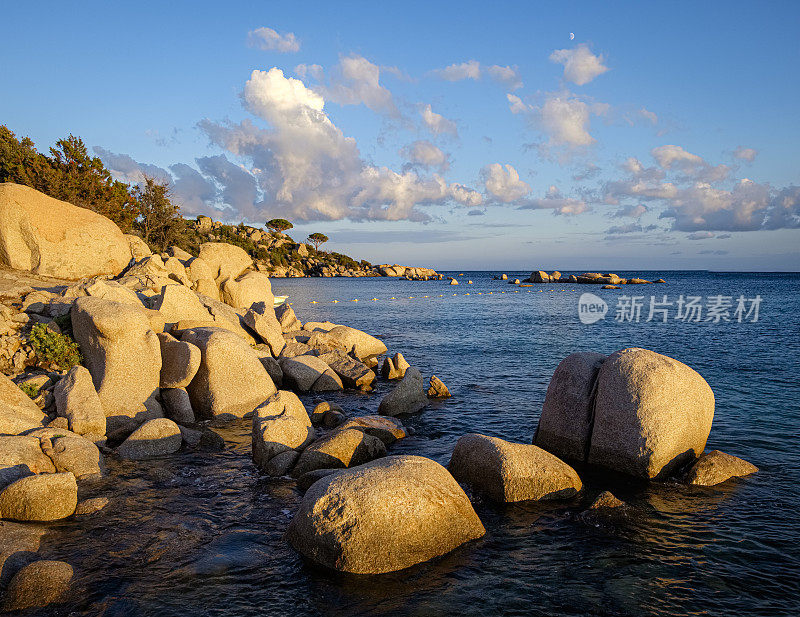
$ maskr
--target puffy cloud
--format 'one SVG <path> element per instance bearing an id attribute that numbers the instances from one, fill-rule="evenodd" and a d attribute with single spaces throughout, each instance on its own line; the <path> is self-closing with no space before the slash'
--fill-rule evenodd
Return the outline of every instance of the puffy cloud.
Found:
<path id="1" fill-rule="evenodd" d="M 638 112 L 639 116 L 643 118 L 648 121 L 654 125 L 658 123 L 658 118 L 657 114 L 642 107 Z"/>
<path id="2" fill-rule="evenodd" d="M 452 82 L 470 79 L 476 80 L 480 79 L 481 73 L 480 63 L 475 60 L 470 60 L 460 64 L 453 64 L 443 69 L 436 69 L 431 73 L 443 80 Z"/>
<path id="3" fill-rule="evenodd" d="M 277 51 L 281 53 L 299 52 L 300 48 L 300 43 L 297 39 L 294 33 L 289 32 L 284 34 L 280 34 L 272 28 L 262 27 L 249 32 L 247 37 L 248 45 L 266 51 Z"/>
<path id="4" fill-rule="evenodd" d="M 749 162 L 752 162 L 756 157 L 758 153 L 756 149 L 739 146 L 734 150 L 733 155 L 735 158 Z"/>
<path id="5" fill-rule="evenodd" d="M 651 149 L 651 154 L 659 166 L 663 169 L 670 170 L 676 167 L 686 169 L 691 169 L 705 164 L 705 161 L 699 156 L 686 151 L 683 147 L 675 145 L 665 145 Z"/>
<path id="6" fill-rule="evenodd" d="M 521 98 L 508 92 L 506 96 L 509 103 L 509 107 L 510 111 L 514 114 L 523 114 L 527 113 L 531 110 L 528 105 L 523 102 Z"/>
<path id="7" fill-rule="evenodd" d="M 590 113 L 589 107 L 583 101 L 565 96 L 551 96 L 545 102 L 540 111 L 542 128 L 550 136 L 550 145 L 583 146 L 591 145 L 595 141 L 589 133 Z"/>
<path id="8" fill-rule="evenodd" d="M 553 210 L 553 214 L 560 215 L 574 215 L 583 213 L 590 210 L 589 205 L 583 200 L 571 198 L 565 198 L 555 185 L 549 187 L 547 192 L 544 198 L 531 198 L 523 200 L 518 209 L 549 209 Z"/>
<path id="9" fill-rule="evenodd" d="M 245 86 L 242 98 L 246 109 L 270 124 L 271 129 L 263 129 L 246 120 L 238 124 L 202 121 L 199 125 L 213 143 L 248 164 L 239 174 L 221 160 L 216 160 L 214 170 L 207 161 L 205 170 L 221 188 L 222 201 L 260 220 L 277 216 L 299 220 L 375 219 L 380 220 L 427 220 L 428 215 L 417 209 L 418 205 L 457 203 L 473 207 L 483 200 L 478 192 L 457 184 L 448 184 L 441 176 L 423 177 L 411 169 L 399 173 L 385 167 L 372 166 L 362 160 L 355 140 L 345 136 L 331 121 L 324 110 L 325 101 L 322 95 L 309 89 L 299 80 L 285 77 L 280 69 L 274 68 L 267 71 L 254 71 Z M 247 176 L 255 181 L 255 198 Z"/>
<path id="10" fill-rule="evenodd" d="M 584 85 L 610 69 L 603 64 L 604 59 L 602 55 L 598 56 L 594 55 L 584 43 L 572 49 L 567 49 L 555 50 L 550 56 L 550 61 L 564 65 L 564 78 L 578 85 Z"/>
<path id="11" fill-rule="evenodd" d="M 486 68 L 485 71 L 489 76 L 493 80 L 504 85 L 510 89 L 513 90 L 519 89 L 523 84 L 517 66 L 507 66 L 493 65 Z"/>
<path id="12" fill-rule="evenodd" d="M 428 168 L 438 168 L 444 172 L 449 166 L 449 158 L 447 154 L 430 142 L 426 140 L 418 140 L 403 148 L 400 153 L 413 165 L 419 165 Z"/>
<path id="13" fill-rule="evenodd" d="M 384 113 L 395 117 L 400 115 L 390 91 L 380 84 L 380 78 L 381 68 L 363 57 L 355 54 L 340 59 L 340 63 L 334 70 L 330 85 L 318 88 L 321 95 L 331 101 L 344 105 L 354 105 L 363 104 L 370 109 L 378 113 Z"/>
<path id="14" fill-rule="evenodd" d="M 458 137 L 458 132 L 456 123 L 433 111 L 430 103 L 420 107 L 420 112 L 423 122 L 430 132 L 435 135 L 448 134 Z"/>
<path id="15" fill-rule="evenodd" d="M 498 163 L 494 163 L 484 167 L 481 171 L 481 173 L 487 193 L 495 200 L 504 203 L 508 203 L 516 201 L 522 198 L 531 191 L 531 187 L 525 182 L 519 179 L 519 175 L 515 168 L 509 164 L 503 165 Z"/>

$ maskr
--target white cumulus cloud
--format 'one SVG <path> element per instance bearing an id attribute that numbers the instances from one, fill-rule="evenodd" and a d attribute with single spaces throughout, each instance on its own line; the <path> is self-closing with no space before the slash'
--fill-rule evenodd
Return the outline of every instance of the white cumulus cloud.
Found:
<path id="1" fill-rule="evenodd" d="M 598 56 L 594 55 L 584 43 L 572 49 L 562 49 L 553 51 L 550 57 L 550 61 L 564 65 L 564 78 L 578 85 L 583 85 L 590 82 L 596 77 L 608 71 L 610 69 L 602 63 L 605 61 L 602 55 Z"/>
<path id="2" fill-rule="evenodd" d="M 734 150 L 733 155 L 735 158 L 749 162 L 752 162 L 756 157 L 758 153 L 756 149 L 740 146 Z"/>
<path id="3" fill-rule="evenodd" d="M 446 171 L 449 166 L 449 158 L 447 154 L 430 142 L 426 140 L 417 140 L 402 149 L 400 153 L 403 156 L 412 164 L 428 168 L 438 168 L 442 171 Z"/>
<path id="4" fill-rule="evenodd" d="M 481 73 L 480 63 L 475 60 L 470 60 L 462 63 L 450 65 L 443 69 L 437 69 L 431 72 L 441 79 L 452 82 L 461 81 L 468 79 L 476 80 L 480 79 Z"/>
<path id="5" fill-rule="evenodd" d="M 458 137 L 458 132 L 456 123 L 433 111 L 430 104 L 420 106 L 419 110 L 424 124 L 432 134 L 436 135 L 447 134 Z"/>
<path id="6" fill-rule="evenodd" d="M 595 141 L 589 133 L 590 117 L 590 109 L 588 105 L 579 99 L 556 95 L 548 98 L 540 110 L 542 128 L 549 136 L 551 145 L 584 146 L 591 145 Z"/>
<path id="7" fill-rule="evenodd" d="M 486 68 L 485 71 L 491 79 L 513 90 L 521 88 L 523 84 L 517 66 L 507 66 L 493 65 Z"/>
<path id="8" fill-rule="evenodd" d="M 331 79 L 331 83 L 327 86 L 321 86 L 317 89 L 325 98 L 333 102 L 344 105 L 354 105 L 363 104 L 370 109 L 378 113 L 383 113 L 393 116 L 399 116 L 399 111 L 395 103 L 391 92 L 380 83 L 381 68 L 363 57 L 355 54 L 340 59 L 339 65 L 334 69 Z"/>
<path id="9" fill-rule="evenodd" d="M 280 34 L 272 28 L 266 27 L 261 27 L 249 32 L 247 39 L 249 46 L 258 48 L 267 51 L 277 51 L 281 53 L 287 53 L 298 52 L 300 49 L 300 43 L 294 33 L 289 32 L 284 34 Z"/>
<path id="10" fill-rule="evenodd" d="M 508 203 L 516 201 L 522 198 L 531 191 L 531 187 L 525 182 L 520 179 L 517 170 L 510 164 L 503 165 L 498 163 L 494 163 L 484 167 L 481 171 L 486 191 L 494 200 L 504 203 Z"/>

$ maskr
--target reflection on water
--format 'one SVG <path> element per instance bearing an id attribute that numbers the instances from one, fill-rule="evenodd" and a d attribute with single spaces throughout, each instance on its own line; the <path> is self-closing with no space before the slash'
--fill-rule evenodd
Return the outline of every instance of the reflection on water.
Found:
<path id="1" fill-rule="evenodd" d="M 797 447 L 800 278 L 793 276 L 669 274 L 668 293 L 761 293 L 763 321 L 747 326 L 603 324 L 584 326 L 578 322 L 574 302 L 581 291 L 546 294 L 498 294 L 478 296 L 473 292 L 509 288 L 482 273 L 470 273 L 472 295 L 377 303 L 324 303 L 334 299 L 420 295 L 438 284 L 358 279 L 274 281 L 275 293 L 289 294 L 301 319 L 344 322 L 375 333 L 428 374 L 435 371 L 450 388 L 454 398 L 436 403 L 408 422 L 413 435 L 393 446 L 392 452 L 423 454 L 445 464 L 459 435 L 475 431 L 530 443 L 550 375 L 559 361 L 574 350 L 610 351 L 637 344 L 684 360 L 705 375 L 717 395 L 717 411 L 709 445 L 756 462 L 762 471 L 748 480 L 711 488 L 686 487 L 673 483 L 646 485 L 581 469 L 587 491 L 568 503 L 497 505 L 473 499 L 488 535 L 438 560 L 398 573 L 372 577 L 338 575 L 305 565 L 281 537 L 301 498 L 291 482 L 263 479 L 250 462 L 250 425 L 245 420 L 220 430 L 228 446 L 224 452 L 188 453 L 135 463 L 108 459 L 109 476 L 81 487 L 82 498 L 103 495 L 112 500 L 101 514 L 51 525 L 53 533 L 44 539 L 42 557 L 65 559 L 75 566 L 77 581 L 68 603 L 60 609 L 42 609 L 41 614 L 125 616 L 156 615 L 465 615 L 792 615 L 797 606 L 800 532 L 797 513 L 800 502 Z M 357 414 L 374 413 L 387 385 L 381 384 L 375 396 L 337 394 L 326 397 Z M 600 491 L 609 489 L 630 505 L 622 512 L 582 513 Z M 323 398 L 306 396 L 309 407 Z"/>

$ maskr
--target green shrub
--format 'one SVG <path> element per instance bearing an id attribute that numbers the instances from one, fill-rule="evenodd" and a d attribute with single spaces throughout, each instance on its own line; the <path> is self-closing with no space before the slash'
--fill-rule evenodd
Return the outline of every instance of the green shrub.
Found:
<path id="1" fill-rule="evenodd" d="M 19 384 L 19 388 L 31 399 L 35 399 L 39 393 L 39 389 L 36 385 L 29 383 L 23 383 Z"/>
<path id="2" fill-rule="evenodd" d="M 29 339 L 40 360 L 54 365 L 63 370 L 67 370 L 81 363 L 82 359 L 77 343 L 66 335 L 57 333 L 47 328 L 44 324 L 39 323 L 34 325 L 30 332 Z"/>

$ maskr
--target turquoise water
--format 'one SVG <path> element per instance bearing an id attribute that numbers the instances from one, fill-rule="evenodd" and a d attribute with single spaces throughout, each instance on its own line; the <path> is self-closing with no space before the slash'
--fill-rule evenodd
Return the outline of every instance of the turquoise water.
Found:
<path id="1" fill-rule="evenodd" d="M 645 347 L 684 361 L 702 374 L 716 393 L 716 414 L 708 445 L 750 460 L 762 470 L 756 475 L 715 488 L 691 488 L 672 483 L 645 485 L 585 472 L 586 494 L 567 503 L 500 506 L 473 499 L 488 535 L 434 562 L 385 576 L 357 577 L 332 574 L 306 565 L 281 537 L 301 497 L 291 483 L 261 478 L 250 461 L 249 423 L 235 424 L 221 431 L 229 446 L 224 452 L 184 454 L 138 463 L 110 461 L 111 475 L 84 489 L 85 496 L 108 495 L 113 501 L 103 514 L 81 521 L 63 521 L 42 554 L 70 561 L 78 573 L 75 593 L 58 614 L 89 615 L 720 615 L 797 615 L 800 568 L 800 480 L 798 442 L 800 403 L 800 274 L 721 274 L 702 272 L 639 272 L 646 278 L 664 277 L 668 284 L 607 290 L 558 284 L 519 289 L 482 272 L 465 272 L 460 285 L 380 279 L 275 279 L 273 292 L 288 296 L 301 320 L 329 320 L 361 328 L 378 336 L 426 374 L 436 373 L 454 394 L 407 421 L 415 433 L 395 445 L 390 452 L 422 454 L 445 464 L 460 434 L 478 432 L 530 443 L 552 371 L 567 354 L 585 349 L 608 353 L 630 346 Z M 651 294 L 661 300 L 676 302 L 682 296 L 731 296 L 735 310 L 736 297 L 761 298 L 758 321 L 686 323 L 673 319 L 675 308 L 669 308 L 669 323 L 646 321 Z M 609 518 L 580 514 L 597 493 L 609 488 L 633 506 L 627 515 Z M 383 383 L 374 395 L 346 394 L 328 396 L 353 414 L 374 413 L 388 386 Z M 610 305 L 605 319 L 587 326 L 578 319 L 578 298 L 593 291 Z M 621 295 L 645 296 L 640 322 L 614 320 Z M 320 397 L 306 396 L 309 409 Z M 511 279 L 530 274 L 508 272 Z"/>

